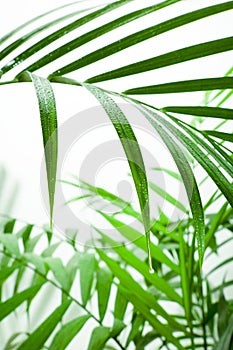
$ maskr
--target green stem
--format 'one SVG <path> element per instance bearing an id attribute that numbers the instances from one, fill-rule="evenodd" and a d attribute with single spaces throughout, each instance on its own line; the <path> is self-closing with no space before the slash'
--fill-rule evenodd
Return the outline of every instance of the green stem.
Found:
<path id="1" fill-rule="evenodd" d="M 203 338 L 204 343 L 203 346 L 204 346 L 204 350 L 208 350 L 207 337 L 206 327 L 205 320 L 205 303 L 204 299 L 202 277 L 201 272 L 199 275 L 199 282 L 201 298 L 201 306 L 202 318 L 202 322 Z"/>
<path id="2" fill-rule="evenodd" d="M 189 254 L 190 258 L 189 268 L 190 268 L 189 272 L 190 290 L 190 296 L 191 314 L 191 318 L 189 328 L 190 326 L 191 340 L 191 346 L 192 350 L 195 350 L 194 338 L 193 329 L 193 319 L 192 312 L 193 298 L 192 300 L 193 292 L 193 285 L 194 267 L 194 262 L 195 244 L 195 235 L 193 235 Z"/>

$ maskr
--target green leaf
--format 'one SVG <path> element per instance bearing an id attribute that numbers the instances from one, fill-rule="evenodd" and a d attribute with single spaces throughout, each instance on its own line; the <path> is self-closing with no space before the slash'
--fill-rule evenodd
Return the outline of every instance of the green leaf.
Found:
<path id="1" fill-rule="evenodd" d="M 91 193 L 90 195 L 94 197 L 95 196 L 99 196 L 105 200 L 118 207 L 122 209 L 122 213 L 123 212 L 128 215 L 132 216 L 138 219 L 140 219 L 140 214 L 133 209 L 130 203 L 126 201 L 112 193 L 104 189 L 99 187 L 95 187 L 81 180 L 79 180 L 80 184 L 80 188 L 87 190 Z M 74 186 L 77 186 L 77 184 L 70 182 L 67 183 Z"/>
<path id="2" fill-rule="evenodd" d="M 90 315 L 85 315 L 74 319 L 71 321 L 63 325 L 60 331 L 57 332 L 49 348 L 49 350 L 65 350 L 69 344 L 75 337 L 79 332 L 88 320 L 90 317 Z"/>
<path id="3" fill-rule="evenodd" d="M 170 106 L 168 107 L 164 107 L 163 109 L 164 111 L 173 113 L 189 115 L 216 118 L 229 119 L 233 119 L 233 109 L 215 107 L 211 107 L 193 106 Z"/>
<path id="4" fill-rule="evenodd" d="M 67 65 L 52 73 L 52 75 L 63 75 L 86 66 L 97 61 L 119 52 L 125 49 L 144 41 L 179 27 L 192 22 L 223 11 L 228 10 L 233 8 L 233 1 L 215 6 L 209 7 L 188 13 L 150 27 L 137 32 L 125 37 L 95 51 Z M 179 1 L 166 1 L 156 5 L 154 10 L 158 10 L 164 7 L 173 4 Z M 97 79 L 103 76 L 101 75 L 96 79 L 96 77 L 89 79 L 88 78 L 88 82 L 101 81 Z M 110 76 L 111 74 L 109 71 L 107 74 L 108 75 L 107 79 L 104 78 L 103 80 L 112 79 Z M 144 9 L 140 11 L 144 11 L 148 9 Z"/>
<path id="5" fill-rule="evenodd" d="M 29 336 L 20 346 L 17 350 L 41 350 L 44 344 L 54 330 L 57 325 L 61 320 L 63 316 L 69 307 L 71 303 L 70 299 L 64 303 L 55 309 L 47 319 L 32 333 Z"/>
<path id="6" fill-rule="evenodd" d="M 230 281 L 222 281 L 221 284 L 211 289 L 212 293 L 219 292 L 219 290 L 223 289 L 221 288 L 226 288 L 230 286 L 232 286 L 233 282 L 233 280 L 228 280 Z"/>
<path id="7" fill-rule="evenodd" d="M 26 244 L 29 238 L 33 228 L 33 225 L 29 224 L 27 225 L 22 229 L 18 232 L 17 232 L 16 236 L 19 238 L 20 237 L 22 237 L 24 245 L 25 248 L 26 246 Z"/>
<path id="8" fill-rule="evenodd" d="M 222 219 L 223 215 L 225 212 L 228 205 L 228 203 L 224 203 L 224 204 L 219 210 L 216 214 L 211 222 L 208 230 L 206 234 L 206 238 L 205 247 L 207 248 L 209 245 L 211 241 L 211 240 L 215 234 L 222 222 Z"/>
<path id="9" fill-rule="evenodd" d="M 66 4 L 51 10 L 28 21 L 24 23 L 18 27 L 14 29 L 10 32 L 5 35 L 0 39 L 0 43 L 2 44 L 5 42 L 14 35 L 26 27 L 39 20 L 53 13 L 70 6 L 74 4 L 74 3 L 78 3 L 83 1 L 85 0 L 80 0 L 82 1 L 78 1 Z"/>
<path id="10" fill-rule="evenodd" d="M 105 343 L 106 343 L 110 336 L 110 328 L 99 326 L 94 329 L 92 333 L 88 347 L 88 350 L 103 350 L 104 348 Z"/>
<path id="11" fill-rule="evenodd" d="M 212 149 L 210 153 L 212 154 L 210 155 L 215 155 L 215 160 L 218 162 L 219 166 L 226 170 L 230 175 L 231 176 L 232 176 L 233 168 L 233 159 L 231 156 L 231 151 L 224 146 L 223 143 L 224 142 L 219 143 L 215 140 L 214 140 L 210 137 L 204 132 L 202 132 L 205 138 L 206 139 L 210 142 L 213 147 Z M 204 149 L 208 149 L 210 150 L 212 148 L 207 147 Z M 214 149 L 216 152 L 213 151 L 213 149 L 214 147 Z M 230 154 L 228 152 L 229 150 Z M 230 170 L 231 168 L 231 172 Z"/>
<path id="12" fill-rule="evenodd" d="M 37 270 L 39 272 L 44 275 L 46 274 L 46 271 L 44 262 L 43 257 L 42 259 L 39 255 L 32 253 L 25 253 L 23 256 L 28 262 L 33 264 Z"/>
<path id="13" fill-rule="evenodd" d="M 120 288 L 117 289 L 117 290 L 114 307 L 114 318 L 120 320 L 121 322 L 124 318 L 128 303 L 127 299 L 126 299 L 122 293 Z"/>
<path id="14" fill-rule="evenodd" d="M 158 10 L 171 4 L 181 0 L 168 0 L 170 1 L 165 1 L 160 4 L 141 9 L 125 15 L 101 26 L 86 33 L 61 46 L 57 49 L 51 52 L 33 64 L 28 67 L 27 66 L 27 70 L 32 71 L 39 69 L 44 66 L 67 53 L 103 35 L 125 24 L 129 23 L 134 20 Z M 63 68 L 51 74 L 58 75 L 65 74 L 65 69 Z"/>
<path id="15" fill-rule="evenodd" d="M 22 265 L 21 263 L 15 263 L 10 266 L 5 267 L 1 266 L 0 273 L 0 285 L 15 271 L 19 269 Z"/>
<path id="16" fill-rule="evenodd" d="M 38 284 L 23 291 L 6 300 L 5 302 L 1 302 L 0 305 L 0 321 L 2 320 L 12 312 L 16 310 L 15 309 L 25 301 L 26 301 L 31 298 L 32 298 L 36 295 L 40 288 L 41 288 L 42 284 Z"/>
<path id="17" fill-rule="evenodd" d="M 119 264 L 107 255 L 101 250 L 97 250 L 100 257 L 107 265 L 114 275 L 118 278 L 120 282 L 123 287 L 130 291 L 130 295 L 135 295 L 138 300 L 144 305 L 148 308 L 153 309 L 160 315 L 165 319 L 166 319 L 170 326 L 183 331 L 184 330 L 183 326 L 179 324 L 164 310 L 150 293 L 142 288 L 125 269 L 121 268 Z M 155 277 L 151 274 L 151 278 Z M 134 304 L 132 300 L 128 300 Z"/>
<path id="18" fill-rule="evenodd" d="M 72 286 L 74 281 L 79 267 L 80 257 L 80 253 L 78 252 L 74 254 L 67 263 L 66 268 L 67 273 L 69 282 L 69 291 Z"/>
<path id="19" fill-rule="evenodd" d="M 100 320 L 101 321 L 103 320 L 107 309 L 108 302 L 110 295 L 112 280 L 112 275 L 108 270 L 101 268 L 97 271 L 97 285 L 98 301 L 98 305 Z"/>
<path id="20" fill-rule="evenodd" d="M 226 327 L 225 331 L 221 337 L 216 345 L 215 344 L 214 350 L 219 350 L 228 349 L 230 350 L 230 345 L 233 333 L 233 316 L 232 314 L 228 322 L 227 329 Z"/>
<path id="21" fill-rule="evenodd" d="M 16 219 L 12 219 L 8 221 L 4 224 L 3 232 L 6 233 L 13 233 L 14 228 L 16 221 Z"/>
<path id="22" fill-rule="evenodd" d="M 180 344 L 176 337 L 173 336 L 171 332 L 171 328 L 166 326 L 158 320 L 156 316 L 150 312 L 150 307 L 147 306 L 140 300 L 126 287 L 127 288 L 122 288 L 122 292 L 124 295 L 135 307 L 144 317 L 150 324 L 160 335 L 161 338 L 161 336 L 165 337 L 168 342 L 171 342 L 171 344 L 176 346 L 178 350 L 184 350 L 183 346 Z"/>
<path id="23" fill-rule="evenodd" d="M 186 316 L 190 326 L 191 324 L 191 312 L 192 308 L 191 303 L 191 297 L 192 299 L 190 287 L 191 286 L 189 273 L 188 272 L 186 260 L 185 243 L 183 236 L 183 233 L 181 227 L 179 227 L 179 237 L 180 241 L 179 250 L 179 256 L 181 275 L 181 282 L 183 298 L 185 311 Z"/>
<path id="24" fill-rule="evenodd" d="M 86 83 L 93 83 L 115 79 L 140 73 L 149 71 L 168 66 L 173 65 L 195 59 L 204 57 L 215 54 L 232 50 L 233 46 L 233 37 L 229 37 L 199 44 L 177 50 L 155 57 L 145 60 L 141 61 L 107 72 L 98 75 L 90 78 L 86 80 Z"/>
<path id="25" fill-rule="evenodd" d="M 94 276 L 95 262 L 95 255 L 91 254 L 84 253 L 81 258 L 80 261 L 79 265 L 80 269 L 80 283 L 82 302 L 85 307 L 90 298 L 92 285 L 93 283 Z"/>
<path id="26" fill-rule="evenodd" d="M 221 197 L 222 197 L 222 193 L 221 193 L 218 188 L 213 194 L 211 194 L 210 198 L 208 200 L 204 206 L 203 208 L 205 212 L 209 206 L 210 206 Z"/>
<path id="27" fill-rule="evenodd" d="M 207 280 L 206 285 L 206 291 L 207 289 L 206 296 L 206 300 L 207 310 L 205 318 L 206 325 L 207 323 L 211 330 L 212 333 L 214 330 L 215 321 L 214 323 L 214 317 L 217 312 L 217 302 L 213 302 L 212 297 L 213 292 Z"/>
<path id="28" fill-rule="evenodd" d="M 208 135 L 216 137 L 216 138 L 220 138 L 222 140 L 230 142 L 233 142 L 233 134 L 222 132 L 215 131 L 209 130 L 205 130 L 205 133 L 209 134 Z"/>
<path id="29" fill-rule="evenodd" d="M 152 275 L 148 272 L 147 265 L 142 261 L 134 254 L 123 246 L 117 246 L 115 241 L 114 241 L 109 237 L 98 230 L 98 232 L 102 235 L 106 242 L 109 242 L 111 246 L 112 246 L 114 250 L 121 258 L 124 261 L 135 269 L 138 273 L 142 274 L 145 279 L 150 283 L 155 286 L 158 290 L 164 293 L 169 299 L 178 303 L 182 306 L 182 300 L 181 298 L 167 282 L 156 273 L 155 271 L 153 275 Z"/>
<path id="30" fill-rule="evenodd" d="M 5 268 L 5 267 L 9 266 L 10 262 L 12 258 L 11 254 L 7 253 L 5 249 L 5 247 L 2 251 L 1 249 L 1 253 L 5 252 L 4 253 L 3 255 L 2 253 L 1 260 L 1 269 Z M 0 245 L 1 247 L 1 243 Z"/>
<path id="31" fill-rule="evenodd" d="M 218 304 L 217 310 L 218 314 L 218 324 L 217 322 L 218 330 L 218 334 L 220 338 L 226 329 L 228 324 L 229 318 L 228 308 L 228 304 L 225 298 L 223 291 L 223 289 L 221 289 Z"/>
<path id="32" fill-rule="evenodd" d="M 11 234 L 0 234 L 0 241 L 8 251 L 11 254 L 19 259 L 20 259 L 21 256 L 18 243 L 17 237 Z"/>
<path id="33" fill-rule="evenodd" d="M 108 215 L 103 212 L 100 212 L 101 215 L 117 229 L 120 234 L 135 245 L 141 249 L 146 252 L 147 250 L 146 241 L 145 243 L 144 235 L 130 226 L 129 226 L 113 217 Z M 179 273 L 179 267 L 156 245 L 152 243 L 150 243 L 151 254 L 152 258 L 156 259 L 158 261 L 166 265 L 176 272 Z M 159 228 L 161 229 L 161 225 Z"/>
<path id="34" fill-rule="evenodd" d="M 50 215 L 50 225 L 52 228 L 52 223 L 54 200 L 56 179 L 57 163 L 58 142 L 57 125 L 57 119 L 56 104 L 54 95 L 52 87 L 48 80 L 34 75 L 30 73 L 24 73 L 21 75 L 21 79 L 28 79 L 32 81 L 34 85 L 38 101 L 40 113 L 41 125 L 42 131 L 46 165 L 48 186 L 49 195 Z"/>
<path id="35" fill-rule="evenodd" d="M 93 8 L 93 7 L 89 9 L 78 10 L 80 11 L 75 11 L 66 15 L 60 17 L 52 21 L 47 22 L 43 25 L 39 27 L 24 35 L 18 39 L 14 41 L 9 45 L 2 50 L 0 54 L 0 60 L 1 60 L 29 40 L 40 33 L 66 20 L 75 16 L 76 15 L 89 10 Z M 51 12 L 57 11 L 56 10 L 56 9 L 52 11 Z M 32 22 L 36 21 L 35 20 L 35 19 L 31 21 Z M 3 69 L 3 73 L 5 71 L 4 67 Z M 41 17 L 42 17 L 46 15 L 42 15 Z M 13 69 L 13 64 L 12 67 Z"/>
<path id="36" fill-rule="evenodd" d="M 28 252 L 33 252 L 37 244 L 43 235 L 44 234 L 39 234 L 37 235 L 32 238 L 29 239 L 31 240 L 27 240 L 25 246 L 25 251 Z"/>
<path id="37" fill-rule="evenodd" d="M 8 340 L 3 350 L 12 350 L 16 349 L 16 346 L 20 343 L 18 340 L 18 343 L 13 342 L 22 335 L 25 333 L 19 332 L 16 333 L 12 334 L 12 335 Z"/>
<path id="38" fill-rule="evenodd" d="M 85 194 L 87 195 L 78 196 L 71 199 L 66 202 L 66 205 L 72 203 L 73 202 L 77 202 L 75 201 L 81 200 L 87 198 L 93 197 L 93 195 L 89 194 Z"/>
<path id="39" fill-rule="evenodd" d="M 192 140 L 166 120 L 155 113 L 152 114 L 157 120 L 159 122 L 167 128 L 173 135 L 175 137 L 183 144 L 190 153 L 206 171 L 207 173 L 213 180 L 232 206 L 233 204 L 232 185 L 222 173 L 203 151 L 198 147 L 197 143 Z M 211 155 L 215 158 L 215 152 L 216 151 L 212 150 Z M 192 138 L 196 138 L 194 134 L 189 131 Z M 186 130 L 182 123 L 178 123 L 182 128 Z M 202 139 L 198 139 L 199 142 L 203 143 Z M 176 122 L 172 117 L 170 118 Z"/>
<path id="40" fill-rule="evenodd" d="M 26 266 L 23 265 L 23 266 L 18 270 L 17 275 L 15 279 L 14 292 L 15 295 L 18 292 L 19 286 L 22 279 L 26 271 Z M 38 282 L 33 284 L 36 284 L 40 282 L 41 281 L 36 281 Z"/>
<path id="41" fill-rule="evenodd" d="M 152 120 L 146 113 L 142 113 L 156 130 L 161 137 L 171 154 L 178 168 L 183 180 L 189 200 L 194 222 L 195 236 L 196 234 L 198 245 L 199 260 L 200 268 L 203 261 L 205 246 L 205 230 L 204 215 L 201 198 L 195 177 L 183 151 L 167 130 L 171 132 L 173 136 L 177 137 L 178 140 L 184 140 L 183 134 L 180 132 L 163 118 L 148 109 L 147 108 L 147 112 L 154 118 Z M 188 140 L 186 137 L 185 140 L 187 141 L 185 144 L 187 148 L 188 145 Z"/>
<path id="42" fill-rule="evenodd" d="M 47 264 L 49 268 L 53 273 L 56 279 L 60 284 L 64 290 L 68 290 L 68 285 L 69 287 L 67 272 L 65 268 L 61 259 L 60 258 L 56 258 L 48 257 L 44 259 L 45 263 Z"/>
<path id="43" fill-rule="evenodd" d="M 47 237 L 48 243 L 49 244 L 50 244 L 52 239 L 52 233 L 53 235 L 52 230 L 53 229 L 45 227 L 45 232 Z"/>
<path id="44" fill-rule="evenodd" d="M 172 120 L 184 130 L 188 133 L 189 137 L 191 137 L 193 142 L 194 142 L 208 152 L 207 154 L 207 158 L 209 153 L 218 163 L 223 169 L 227 171 L 230 176 L 232 175 L 233 171 L 233 161 L 226 153 L 223 149 L 210 138 L 206 135 L 204 134 L 205 138 L 211 143 L 213 147 L 212 147 L 202 138 L 198 136 L 197 132 L 200 132 L 188 124 L 176 118 L 170 116 Z M 196 132 L 191 131 L 194 129 L 195 131 Z"/>
<path id="45" fill-rule="evenodd" d="M 43 251 L 41 255 L 43 256 L 41 257 L 51 257 L 55 251 L 59 246 L 62 243 L 60 242 L 53 244 L 49 246 Z"/>
<path id="46" fill-rule="evenodd" d="M 145 321 L 141 315 L 140 314 L 135 316 L 131 323 L 131 329 L 126 342 L 126 346 L 127 348 L 130 343 L 130 342 L 134 340 L 134 339 L 137 335 L 141 336 L 141 333 L 143 325 Z"/>
<path id="47" fill-rule="evenodd" d="M 84 85 L 96 98 L 100 103 L 104 109 L 106 113 L 110 119 L 117 133 L 127 158 L 127 159 L 132 175 L 140 206 L 146 238 L 147 244 L 149 268 L 150 272 L 153 273 L 153 269 L 151 260 L 150 243 L 150 213 L 149 200 L 148 185 L 145 166 L 139 145 L 133 130 L 127 119 L 124 114 L 118 106 L 113 99 L 112 99 L 100 89 L 90 85 L 84 84 Z"/>
<path id="48" fill-rule="evenodd" d="M 175 179 L 179 181 L 182 181 L 182 179 L 180 175 L 181 174 L 175 173 L 177 172 L 172 171 L 169 169 L 164 168 L 160 168 L 156 167 L 158 168 L 152 168 L 153 170 L 165 172 L 166 173 Z"/>
<path id="49" fill-rule="evenodd" d="M 179 81 L 163 84 L 154 85 L 135 88 L 129 89 L 123 92 L 124 94 L 131 95 L 157 94 L 172 93 L 188 92 L 199 91 L 213 90 L 220 89 L 228 89 L 233 88 L 233 77 L 222 77 L 224 78 L 218 77 L 220 78 L 214 78 L 200 79 L 184 81 Z"/>
<path id="50" fill-rule="evenodd" d="M 155 332 L 154 330 L 149 332 L 139 339 L 137 339 L 136 348 L 136 350 L 139 350 L 145 348 L 145 346 L 152 342 L 157 338 L 160 338 L 160 334 L 156 331 Z"/>
<path id="51" fill-rule="evenodd" d="M 122 321 L 116 318 L 114 318 L 114 322 L 113 326 L 111 330 L 111 337 L 117 337 L 122 331 L 126 326 Z"/>
<path id="52" fill-rule="evenodd" d="M 172 205 L 176 207 L 185 213 L 187 212 L 187 208 L 180 202 L 166 191 L 162 189 L 162 188 L 151 182 L 149 184 L 150 188 L 165 200 L 172 204 Z"/>
<path id="53" fill-rule="evenodd" d="M 7 64 L 1 69 L 4 74 L 16 66 L 17 65 L 23 62 L 34 54 L 55 41 L 56 40 L 78 28 L 87 23 L 123 5 L 133 0 L 121 0 L 113 3 L 109 4 L 98 10 L 92 12 L 74 21 L 59 29 L 53 33 L 40 40 L 24 51 L 14 58 Z"/>
<path id="54" fill-rule="evenodd" d="M 214 265 L 214 267 L 209 271 L 208 272 L 206 275 L 208 277 L 213 273 L 224 266 L 232 262 L 233 261 L 233 257 L 229 257 L 231 258 L 227 258 L 223 260 L 223 261 L 218 264 Z"/>

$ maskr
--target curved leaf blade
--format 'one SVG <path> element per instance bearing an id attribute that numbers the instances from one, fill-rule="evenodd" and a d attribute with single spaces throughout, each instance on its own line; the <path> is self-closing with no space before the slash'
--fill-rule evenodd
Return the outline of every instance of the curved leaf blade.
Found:
<path id="1" fill-rule="evenodd" d="M 233 37 L 229 37 L 220 39 L 195 45 L 187 47 L 167 53 L 162 55 L 121 67 L 117 69 L 97 75 L 86 80 L 86 83 L 95 83 L 115 79 L 124 77 L 161 68 L 195 59 L 233 50 Z"/>
<path id="2" fill-rule="evenodd" d="M 179 257 L 181 276 L 181 284 L 183 297 L 185 313 L 188 321 L 190 326 L 191 324 L 191 319 L 192 309 L 190 287 L 190 277 L 188 272 L 186 259 L 185 250 L 186 247 L 181 227 L 179 227 L 179 242 L 180 240 L 179 247 Z"/>
<path id="3" fill-rule="evenodd" d="M 68 290 L 68 287 L 69 285 L 67 273 L 62 261 L 60 258 L 59 258 L 48 257 L 44 259 L 44 261 L 48 266 L 49 268 L 53 273 L 56 279 L 60 284 L 64 290 Z"/>
<path id="4" fill-rule="evenodd" d="M 232 185 L 228 180 L 216 166 L 208 157 L 199 147 L 195 142 L 181 132 L 170 123 L 165 120 L 157 115 L 156 118 L 159 118 L 163 125 L 168 128 L 177 139 L 180 140 L 190 153 L 206 171 L 209 176 L 210 176 L 232 206 L 233 206 L 233 202 Z"/>
<path id="5" fill-rule="evenodd" d="M 134 227 L 129 226 L 113 217 L 108 215 L 103 212 L 100 212 L 100 213 L 112 226 L 118 230 L 120 234 L 128 240 L 129 240 L 136 246 L 146 252 L 147 251 L 147 247 L 143 234 L 133 228 Z M 168 257 L 163 251 L 161 248 L 156 245 L 152 243 L 150 244 L 151 248 L 151 256 L 156 260 L 166 265 L 174 271 L 179 274 L 179 267 L 171 260 Z"/>
<path id="6" fill-rule="evenodd" d="M 51 52 L 39 60 L 28 67 L 26 69 L 32 72 L 39 69 L 44 66 L 52 62 L 58 58 L 75 49 L 109 32 L 134 20 L 167 6 L 173 3 L 180 1 L 180 0 L 167 0 L 159 4 L 155 5 L 144 8 L 125 15 L 121 17 L 95 29 L 84 34 L 61 46 L 57 49 Z M 59 70 L 51 74 L 58 75 L 64 74 L 64 69 Z"/>
<path id="7" fill-rule="evenodd" d="M 21 75 L 20 79 L 23 81 L 32 81 L 34 86 L 38 101 L 39 108 L 43 140 L 45 157 L 47 176 L 48 188 L 49 195 L 50 217 L 50 225 L 52 228 L 52 222 L 54 202 L 55 190 L 56 179 L 57 165 L 58 141 L 57 124 L 57 118 L 56 103 L 54 93 L 50 82 L 46 79 L 39 77 L 28 72 L 26 72 Z"/>
<path id="8" fill-rule="evenodd" d="M 183 151 L 177 143 L 171 136 L 168 131 L 172 133 L 173 136 L 178 138 L 182 136 L 182 133 L 176 132 L 177 130 L 169 123 L 164 119 L 154 112 L 148 109 L 144 109 L 147 113 L 142 112 L 147 119 L 155 129 L 161 137 L 165 144 L 168 148 L 178 168 L 183 180 L 189 200 L 192 214 L 193 215 L 195 234 L 197 238 L 198 245 L 199 263 L 200 267 L 201 267 L 203 260 L 205 248 L 205 230 L 204 215 L 201 198 L 195 177 Z M 149 117 L 148 112 L 153 118 L 153 119 Z"/>
<path id="9" fill-rule="evenodd" d="M 21 263 L 16 263 L 6 267 L 1 267 L 0 274 L 0 284 L 1 286 L 3 282 L 15 271 L 19 269 L 22 265 Z"/>
<path id="10" fill-rule="evenodd" d="M 152 190 L 167 201 L 167 202 L 171 203 L 171 204 L 179 209 L 185 213 L 187 212 L 187 208 L 179 201 L 174 197 L 160 187 L 155 184 L 151 182 L 150 181 L 149 185 Z"/>
<path id="11" fill-rule="evenodd" d="M 88 350 L 103 350 L 105 344 L 109 338 L 110 336 L 110 328 L 99 326 L 94 329 L 92 333 L 88 347 Z"/>
<path id="12" fill-rule="evenodd" d="M 24 61 L 45 47 L 52 43 L 56 40 L 68 33 L 76 29 L 100 16 L 109 12 L 133 0 L 120 0 L 113 3 L 111 3 L 102 8 L 91 13 L 83 17 L 78 19 L 72 23 L 69 24 L 42 39 L 11 60 L 8 64 L 4 65 L 1 69 L 2 73 L 5 74 L 16 66 Z"/>
<path id="13" fill-rule="evenodd" d="M 209 135 L 214 137 L 219 138 L 222 140 L 230 142 L 233 142 L 233 134 L 222 132 L 215 131 L 209 130 L 205 130 L 205 132 Z"/>
<path id="14" fill-rule="evenodd" d="M 98 305 L 100 320 L 101 321 L 103 320 L 106 312 L 110 295 L 111 288 L 112 282 L 112 275 L 108 270 L 101 268 L 97 271 L 97 287 L 96 285 L 98 296 Z"/>
<path id="15" fill-rule="evenodd" d="M 140 31 L 114 42 L 91 53 L 61 68 L 57 71 L 52 73 L 52 75 L 62 75 L 66 74 L 95 62 L 137 44 L 146 40 L 184 25 L 208 16 L 210 16 L 223 11 L 229 10 L 233 8 L 233 1 L 226 3 L 209 7 L 176 17 L 172 19 L 158 24 Z M 159 10 L 160 9 L 178 1 L 166 1 L 162 3 L 157 5 Z M 95 82 L 90 80 L 87 82 Z"/>
<path id="16" fill-rule="evenodd" d="M 124 269 L 115 261 L 102 251 L 97 248 L 97 252 L 102 260 L 104 261 L 112 272 L 119 280 L 122 286 L 128 290 L 132 296 L 135 296 L 144 306 L 148 308 L 153 309 L 160 315 L 168 322 L 170 326 L 175 328 L 178 330 L 184 331 L 185 328 L 170 316 L 167 312 L 157 301 L 152 295 L 149 291 L 143 289 L 143 287 L 135 281 L 128 271 L 124 267 Z M 151 275 L 151 279 L 155 276 Z M 130 299 L 130 301 L 134 304 Z"/>
<path id="17" fill-rule="evenodd" d="M 162 84 L 147 86 L 140 87 L 129 89 L 123 92 L 124 94 L 131 95 L 157 94 L 174 93 L 192 92 L 199 91 L 209 91 L 221 89 L 233 89 L 233 77 L 220 77 L 218 78 L 196 79 L 195 80 L 179 81 Z"/>
<path id="18" fill-rule="evenodd" d="M 96 87 L 92 86 L 88 84 L 83 84 L 96 98 L 101 104 L 112 123 L 117 133 L 127 158 L 127 159 L 132 175 L 140 206 L 147 244 L 148 254 L 148 259 L 150 272 L 153 273 L 150 248 L 150 212 L 149 201 L 148 184 L 145 166 L 139 145 L 137 139 L 131 126 L 124 114 L 112 98 L 111 98 L 100 89 Z"/>
<path id="19" fill-rule="evenodd" d="M 191 126 L 177 119 L 170 116 L 173 121 L 184 130 L 186 131 L 188 135 L 192 138 L 192 141 L 195 141 L 197 145 L 198 145 L 208 152 L 207 155 L 207 158 L 209 154 L 216 160 L 218 165 L 224 169 L 231 176 L 232 176 L 233 170 L 233 161 L 227 153 L 214 141 L 210 138 L 205 133 L 201 132 L 202 136 L 203 134 L 207 140 L 211 143 L 213 147 L 212 147 L 202 138 L 198 136 L 197 132 L 201 133 L 198 131 L 200 130 L 195 129 Z M 191 131 L 194 129 L 196 132 Z"/>
<path id="20" fill-rule="evenodd" d="M 231 315 L 230 319 L 229 319 L 227 327 L 216 345 L 215 344 L 214 350 L 230 349 L 230 345 L 233 333 L 233 315 Z"/>
<path id="21" fill-rule="evenodd" d="M 69 344 L 79 332 L 88 320 L 90 317 L 90 315 L 85 315 L 77 318 L 63 325 L 60 331 L 57 332 L 49 348 L 51 350 L 65 350 Z"/>
<path id="22" fill-rule="evenodd" d="M 177 172 L 171 171 L 172 170 L 166 168 L 156 167 L 157 168 L 153 168 L 153 170 L 160 171 L 165 173 L 177 180 L 180 181 L 182 181 L 182 179 L 180 175 L 181 174 L 175 173 Z"/>
<path id="23" fill-rule="evenodd" d="M 182 300 L 180 296 L 174 290 L 164 279 L 159 276 L 155 271 L 153 275 L 151 275 L 146 268 L 146 264 L 137 257 L 129 250 L 127 249 L 123 246 L 116 246 L 116 242 L 103 233 L 99 233 L 104 237 L 105 241 L 110 243 L 113 247 L 114 251 L 121 257 L 121 259 L 131 266 L 153 285 L 160 291 L 166 295 L 169 299 L 170 300 L 182 305 Z M 98 232 L 100 232 L 99 229 Z"/>
<path id="24" fill-rule="evenodd" d="M 11 43 L 11 44 L 2 50 L 0 54 L 0 60 L 1 60 L 11 53 L 26 42 L 35 36 L 51 27 L 56 25 L 66 20 L 75 16 L 76 15 L 89 10 L 92 9 L 91 7 L 90 9 L 86 9 L 73 12 L 54 20 L 47 23 L 35 29 L 27 34 L 24 35 L 20 38 Z"/>
<path id="25" fill-rule="evenodd" d="M 26 261 L 34 265 L 38 272 L 43 275 L 46 275 L 46 270 L 44 264 L 43 257 L 42 259 L 39 255 L 29 252 L 31 253 L 26 253 L 22 256 L 26 259 Z"/>
<path id="26" fill-rule="evenodd" d="M 194 106 L 167 106 L 169 107 L 165 107 L 161 110 L 172 113 L 188 115 L 206 117 L 216 118 L 229 119 L 233 119 L 233 109 L 225 108 L 214 107 Z"/>
<path id="27" fill-rule="evenodd" d="M 159 334 L 160 338 L 162 336 L 161 335 L 165 337 L 167 341 L 171 343 L 174 347 L 174 344 L 179 350 L 183 350 L 185 349 L 181 344 L 177 338 L 171 332 L 171 328 L 164 325 L 164 323 L 161 323 L 156 316 L 151 313 L 149 308 L 144 305 L 141 301 L 137 299 L 138 298 L 127 289 L 126 288 L 122 288 L 122 292 L 127 299 L 131 302 L 132 302 L 135 307 L 144 317 L 150 324 Z"/>
<path id="28" fill-rule="evenodd" d="M 18 241 L 15 235 L 9 233 L 7 234 L 0 234 L 0 241 L 9 252 L 11 254 L 16 257 L 20 259 L 21 257 L 20 251 L 19 248 Z"/>
<path id="29" fill-rule="evenodd" d="M 41 288 L 42 284 L 38 284 L 23 291 L 15 295 L 4 302 L 0 303 L 0 321 L 2 320 L 12 312 L 16 310 L 15 309 L 25 301 L 32 298 L 36 295 L 40 288 Z"/>
<path id="30" fill-rule="evenodd" d="M 150 109 L 147 111 L 152 114 L 155 118 L 160 123 L 172 133 L 186 148 L 190 153 L 206 171 L 209 176 L 210 176 L 232 206 L 233 206 L 232 186 L 225 176 L 223 175 L 213 162 L 209 160 L 205 153 L 204 154 L 197 144 L 170 123 L 163 118 L 162 118 L 156 113 L 152 113 Z M 135 103 L 140 104 L 141 101 L 133 100 Z M 146 104 L 147 107 L 154 109 L 154 107 Z M 167 115 L 170 117 L 172 116 Z"/>
<path id="31" fill-rule="evenodd" d="M 61 320 L 63 316 L 69 307 L 72 301 L 68 300 L 54 310 L 50 316 L 32 333 L 29 336 L 19 347 L 18 350 L 30 350 L 32 349 L 37 350 L 41 350 L 44 344 L 51 334 L 57 325 Z"/>
<path id="32" fill-rule="evenodd" d="M 117 290 L 114 307 L 114 318 L 123 322 L 124 318 L 128 304 L 128 302 L 126 298 L 123 295 L 120 288 L 117 289 Z"/>
<path id="33" fill-rule="evenodd" d="M 0 43 L 2 44 L 5 42 L 14 35 L 18 33 L 21 30 L 35 22 L 49 15 L 62 9 L 78 3 L 85 1 L 86 0 L 79 0 L 81 1 L 77 1 L 70 3 L 66 4 L 51 10 L 30 20 L 21 25 L 8 33 L 5 35 L 0 39 Z"/>
<path id="34" fill-rule="evenodd" d="M 92 254 L 86 254 L 84 253 L 80 259 L 79 263 L 80 275 L 80 283 L 82 302 L 85 307 L 90 298 L 92 285 L 93 283 L 94 276 L 95 262 L 95 256 Z"/>

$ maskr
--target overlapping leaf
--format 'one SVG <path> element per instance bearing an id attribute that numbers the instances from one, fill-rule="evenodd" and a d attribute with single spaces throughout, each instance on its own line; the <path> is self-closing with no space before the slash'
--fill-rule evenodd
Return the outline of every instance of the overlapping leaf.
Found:
<path id="1" fill-rule="evenodd" d="M 141 211 L 142 218 L 146 236 L 147 244 L 149 266 L 150 272 L 154 273 L 151 260 L 150 245 L 150 214 L 148 186 L 146 171 L 143 159 L 139 145 L 137 139 L 131 126 L 124 114 L 112 98 L 111 98 L 100 89 L 97 88 L 90 85 L 85 84 L 84 86 L 95 96 L 102 106 L 106 112 L 112 123 L 117 133 L 124 150 L 131 171 L 139 202 Z"/>

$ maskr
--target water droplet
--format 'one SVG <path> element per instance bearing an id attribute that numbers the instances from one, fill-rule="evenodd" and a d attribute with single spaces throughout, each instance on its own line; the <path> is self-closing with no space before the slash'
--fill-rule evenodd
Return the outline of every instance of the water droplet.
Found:
<path id="1" fill-rule="evenodd" d="M 152 274 L 154 274 L 155 271 L 154 270 L 151 266 L 149 269 L 149 273 Z"/>
<path id="2" fill-rule="evenodd" d="M 14 66 L 16 62 L 17 61 L 13 60 L 9 62 L 5 65 L 6 67 L 10 66 Z"/>

